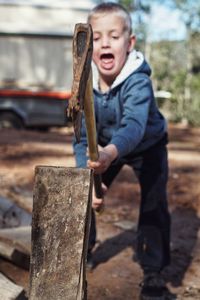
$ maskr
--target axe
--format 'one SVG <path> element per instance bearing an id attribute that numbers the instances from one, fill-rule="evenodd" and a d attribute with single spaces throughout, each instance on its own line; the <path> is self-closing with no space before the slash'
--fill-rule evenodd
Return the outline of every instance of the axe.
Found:
<path id="1" fill-rule="evenodd" d="M 96 126 L 94 106 L 93 93 L 92 72 L 91 67 L 93 47 L 93 36 L 92 29 L 90 24 L 86 24 L 78 23 L 75 27 L 74 35 L 73 40 L 73 78 L 71 94 L 71 98 L 69 99 L 68 112 L 69 116 L 71 116 L 76 140 L 80 142 L 82 114 L 84 112 L 86 127 L 89 156 L 91 161 L 97 161 L 99 156 L 98 151 L 97 139 Z M 96 196 L 98 198 L 102 198 L 103 196 L 101 175 L 97 174 L 93 174 L 94 187 Z M 101 207 L 99 211 L 102 209 Z"/>

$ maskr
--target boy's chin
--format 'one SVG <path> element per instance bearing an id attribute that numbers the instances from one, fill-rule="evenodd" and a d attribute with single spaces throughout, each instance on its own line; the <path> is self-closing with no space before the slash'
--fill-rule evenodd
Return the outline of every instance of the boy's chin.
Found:
<path id="1" fill-rule="evenodd" d="M 114 69 L 112 68 L 107 69 L 109 68 L 104 69 L 106 68 L 99 68 L 100 73 L 104 75 L 105 76 L 115 76 L 115 72 L 116 73 Z"/>
<path id="2" fill-rule="evenodd" d="M 111 70 L 104 72 L 102 72 L 102 75 L 106 78 L 112 80 L 110 81 L 114 81 L 114 80 L 117 76 L 117 74 Z"/>

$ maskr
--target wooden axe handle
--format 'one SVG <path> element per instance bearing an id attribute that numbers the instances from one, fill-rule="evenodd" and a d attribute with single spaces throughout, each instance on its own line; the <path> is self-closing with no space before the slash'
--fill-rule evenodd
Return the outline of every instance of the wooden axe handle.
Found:
<path id="1" fill-rule="evenodd" d="M 84 110 L 85 118 L 87 133 L 87 137 L 89 153 L 89 156 L 92 161 L 97 161 L 99 156 L 98 152 L 97 139 L 96 126 L 95 115 L 94 106 L 93 93 L 92 74 L 92 70 L 90 70 L 90 72 L 86 87 L 84 103 Z M 98 174 L 94 174 L 94 181 L 95 193 L 97 198 L 103 198 L 103 194 L 101 182 L 102 182 L 101 177 L 102 176 Z"/>

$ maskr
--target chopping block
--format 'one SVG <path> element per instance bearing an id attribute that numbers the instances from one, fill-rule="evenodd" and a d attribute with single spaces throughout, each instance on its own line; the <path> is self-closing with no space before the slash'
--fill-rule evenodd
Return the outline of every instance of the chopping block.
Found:
<path id="1" fill-rule="evenodd" d="M 29 300 L 80 300 L 87 299 L 87 295 L 85 269 L 87 252 L 88 234 L 91 215 L 91 195 L 92 177 L 90 169 L 46 166 L 36 166 L 33 193 L 32 239 L 32 246 L 30 264 L 30 279 Z"/>

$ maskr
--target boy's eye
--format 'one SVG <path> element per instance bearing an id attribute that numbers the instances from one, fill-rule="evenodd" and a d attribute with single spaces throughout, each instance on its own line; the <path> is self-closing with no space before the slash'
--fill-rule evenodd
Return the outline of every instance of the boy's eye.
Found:
<path id="1" fill-rule="evenodd" d="M 119 39 L 119 36 L 117 35 L 112 35 L 112 38 L 115 39 Z"/>
<path id="2" fill-rule="evenodd" d="M 93 36 L 93 41 L 97 41 L 101 38 L 99 36 Z"/>

